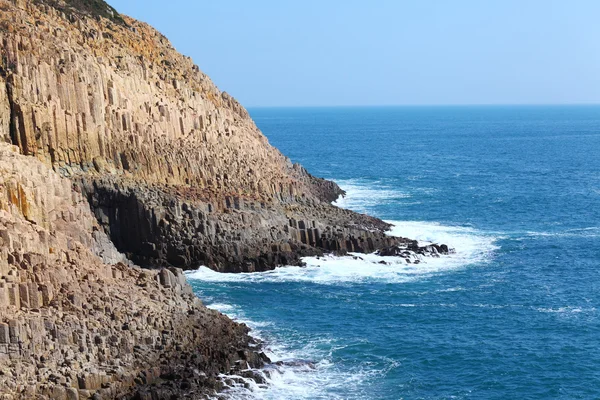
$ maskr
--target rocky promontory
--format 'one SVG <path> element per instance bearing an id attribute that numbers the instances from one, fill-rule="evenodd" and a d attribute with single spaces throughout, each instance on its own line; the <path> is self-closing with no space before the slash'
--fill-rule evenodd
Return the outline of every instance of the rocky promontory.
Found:
<path id="1" fill-rule="evenodd" d="M 313 176 L 272 147 L 237 100 L 219 90 L 191 59 L 178 53 L 165 37 L 148 25 L 121 15 L 101 0 L 0 0 L 0 399 L 200 398 L 221 389 L 219 374 L 261 366 L 267 360 L 249 334 L 247 327 L 203 306 L 186 283 L 182 270 L 204 265 L 221 272 L 255 272 L 301 263 L 301 256 L 370 251 L 410 246 L 411 241 L 384 235 L 389 225 L 378 219 L 337 208 L 330 203 L 345 193 L 334 183 Z"/>
<path id="2" fill-rule="evenodd" d="M 86 196 L 99 222 L 120 251 L 142 266 L 172 266 L 188 269 L 206 265 L 216 270 L 230 272 L 267 270 L 279 265 L 298 264 L 299 256 L 331 251 L 369 251 L 394 244 L 382 232 L 389 226 L 381 221 L 334 207 L 329 203 L 344 193 L 336 184 L 312 176 L 301 166 L 295 165 L 269 144 L 242 106 L 226 93 L 220 92 L 190 59 L 178 53 L 164 36 L 146 24 L 124 17 L 114 20 L 76 8 L 81 1 L 3 1 L 3 18 L 1 22 L 3 101 L 10 126 L 1 137 L 19 147 L 21 154 L 35 157 L 61 175 L 70 178 Z"/>

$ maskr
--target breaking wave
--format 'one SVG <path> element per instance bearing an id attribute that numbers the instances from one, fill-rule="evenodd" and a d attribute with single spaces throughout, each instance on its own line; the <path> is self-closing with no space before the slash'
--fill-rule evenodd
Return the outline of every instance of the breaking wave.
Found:
<path id="1" fill-rule="evenodd" d="M 237 322 L 247 324 L 252 330 L 252 335 L 265 343 L 264 352 L 271 360 L 273 364 L 268 365 L 262 370 L 253 370 L 265 378 L 266 384 L 260 384 L 251 379 L 236 375 L 219 375 L 225 386 L 225 390 L 220 395 L 232 400 L 253 399 L 269 400 L 282 399 L 340 399 L 344 398 L 335 394 L 336 388 L 343 387 L 347 388 L 354 386 L 358 387 L 366 380 L 386 372 L 372 369 L 352 371 L 342 371 L 332 362 L 332 351 L 341 349 L 332 338 L 325 338 L 307 341 L 305 337 L 300 340 L 289 339 L 285 344 L 270 336 L 264 329 L 270 322 L 259 322 L 248 319 L 240 307 L 221 303 L 208 303 L 208 307 L 224 313 Z M 388 368 L 393 367 L 394 362 L 390 360 Z"/>
<path id="2" fill-rule="evenodd" d="M 445 225 L 433 222 L 415 221 L 386 221 L 393 225 L 388 234 L 419 240 L 421 246 L 430 243 L 445 244 L 456 251 L 452 254 L 437 258 L 414 255 L 410 262 L 400 257 L 382 257 L 375 254 L 352 254 L 341 256 L 305 257 L 305 267 L 288 266 L 265 272 L 233 274 L 218 273 L 205 267 L 186 273 L 189 280 L 207 283 L 280 283 L 293 282 L 324 285 L 343 285 L 377 283 L 401 284 L 485 263 L 492 259 L 498 247 L 495 243 L 499 236 L 485 233 L 470 227 Z M 367 382 L 396 367 L 397 360 L 381 360 L 380 367 L 349 370 L 333 362 L 332 353 L 345 345 L 340 345 L 333 336 L 316 339 L 295 337 L 300 333 L 285 335 L 284 341 L 270 334 L 271 323 L 267 321 L 253 321 L 245 316 L 243 308 L 208 299 L 207 305 L 250 327 L 253 335 L 265 343 L 265 352 L 274 363 L 262 371 L 254 371 L 263 375 L 267 384 L 258 384 L 253 380 L 237 376 L 221 376 L 226 385 L 226 397 L 234 399 L 342 399 L 336 393 L 345 392 L 339 388 L 356 390 L 344 390 L 355 393 L 368 386 Z M 359 212 L 373 213 L 373 207 L 390 202 L 415 201 L 411 195 L 383 185 L 369 186 L 359 181 L 347 181 L 339 183 L 348 194 L 335 204 Z M 397 306 L 413 307 L 415 304 L 402 304 Z"/>
<path id="3" fill-rule="evenodd" d="M 272 271 L 240 274 L 224 274 L 213 271 L 205 267 L 201 267 L 196 271 L 188 273 L 188 278 L 214 282 L 243 282 L 247 281 L 266 282 L 311 282 L 319 284 L 331 284 L 373 282 L 402 283 L 466 267 L 470 265 L 486 262 L 491 259 L 497 247 L 495 243 L 496 237 L 486 235 L 472 228 L 448 226 L 433 223 L 413 221 L 387 221 L 395 225 L 389 234 L 419 240 L 420 244 L 432 243 L 445 244 L 457 251 L 453 254 L 439 258 L 427 257 L 418 257 L 419 263 L 408 263 L 404 258 L 394 257 L 383 257 L 372 254 L 352 254 L 344 256 L 305 257 L 306 267 L 280 267 Z"/>

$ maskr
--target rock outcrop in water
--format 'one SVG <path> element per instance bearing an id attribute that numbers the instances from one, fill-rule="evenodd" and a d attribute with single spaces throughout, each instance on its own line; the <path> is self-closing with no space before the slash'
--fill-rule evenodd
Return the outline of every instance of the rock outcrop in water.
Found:
<path id="1" fill-rule="evenodd" d="M 330 203 L 344 193 L 336 184 L 314 177 L 271 147 L 244 109 L 232 97 L 219 91 L 190 59 L 177 53 L 164 36 L 145 24 L 119 15 L 102 0 L 0 0 L 0 392 L 2 399 L 25 398 L 81 399 L 92 398 L 199 398 L 222 387 L 217 375 L 261 365 L 267 360 L 248 334 L 248 328 L 204 307 L 192 294 L 181 271 L 203 264 L 222 272 L 261 271 L 288 264 L 299 264 L 301 256 L 335 252 L 368 252 L 410 242 L 383 234 L 389 225 L 377 219 L 334 207 Z"/>

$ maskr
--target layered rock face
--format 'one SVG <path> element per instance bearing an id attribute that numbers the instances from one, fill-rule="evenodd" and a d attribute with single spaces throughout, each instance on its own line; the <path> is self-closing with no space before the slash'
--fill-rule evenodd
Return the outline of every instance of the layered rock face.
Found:
<path id="1" fill-rule="evenodd" d="M 327 251 L 370 251 L 396 243 L 382 233 L 388 226 L 379 220 L 337 209 L 329 203 L 343 193 L 335 184 L 312 176 L 298 165 L 294 165 L 267 142 L 244 109 L 232 97 L 219 91 L 190 59 L 179 54 L 162 35 L 147 25 L 125 17 L 117 21 L 89 14 L 69 7 L 78 2 L 1 0 L 0 40 L 2 44 L 2 91 L 6 92 L 8 108 L 0 113 L 0 122 L 10 121 L 10 134 L 3 139 L 18 146 L 23 154 L 33 156 L 81 186 L 99 220 L 119 249 L 141 265 L 193 268 L 203 264 L 218 270 L 231 272 L 265 270 L 284 264 L 299 264 L 299 256 Z"/>
<path id="2" fill-rule="evenodd" d="M 248 366 L 260 367 L 265 358 L 250 348 L 252 342 L 247 327 L 235 323 L 219 313 L 205 308 L 193 294 L 181 271 L 173 268 L 153 271 L 127 265 L 97 223 L 85 198 L 74 190 L 72 182 L 59 176 L 37 160 L 18 154 L 18 148 L 0 143 L 0 394 L 3 399 L 72 399 L 134 397 L 142 398 L 201 397 L 220 388 L 217 375 Z"/>

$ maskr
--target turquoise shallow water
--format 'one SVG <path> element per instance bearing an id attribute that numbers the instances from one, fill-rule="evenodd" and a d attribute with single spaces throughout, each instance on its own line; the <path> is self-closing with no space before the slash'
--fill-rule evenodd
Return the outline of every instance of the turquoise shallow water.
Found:
<path id="1" fill-rule="evenodd" d="M 394 232 L 424 240 L 445 242 L 458 250 L 453 257 L 410 266 L 400 263 L 387 266 L 348 258 L 308 259 L 309 268 L 284 268 L 267 274 L 219 275 L 203 269 L 189 275 L 197 294 L 209 305 L 255 328 L 255 334 L 265 339 L 271 357 L 280 360 L 300 359 L 313 361 L 315 366 L 278 367 L 269 387 L 233 391 L 238 398 L 297 399 L 495 399 L 600 398 L 600 107 L 543 107 L 444 107 L 256 109 L 249 111 L 272 144 L 314 174 L 335 180 L 349 193 L 340 205 L 396 222 Z"/>

